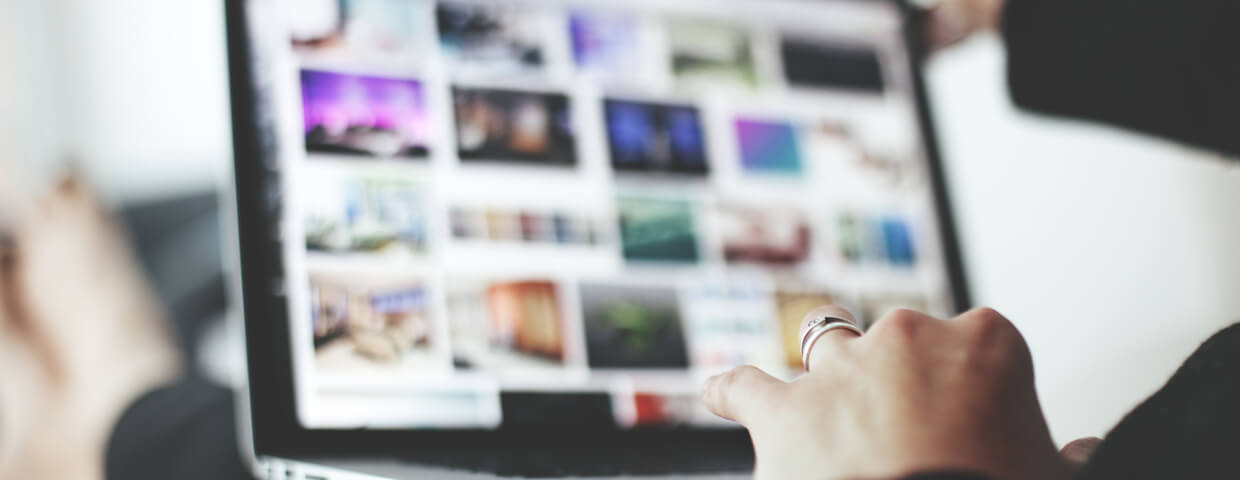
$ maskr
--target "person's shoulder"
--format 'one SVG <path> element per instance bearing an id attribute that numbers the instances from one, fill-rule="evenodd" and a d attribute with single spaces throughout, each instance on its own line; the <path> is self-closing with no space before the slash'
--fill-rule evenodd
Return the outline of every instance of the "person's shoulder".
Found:
<path id="1" fill-rule="evenodd" d="M 1240 322 L 1239 322 L 1221 330 L 1215 334 L 1209 339 L 1203 343 L 1199 350 L 1203 350 L 1207 348 L 1213 348 L 1219 345 L 1225 345 L 1230 346 L 1234 349 L 1240 346 Z"/>
<path id="2" fill-rule="evenodd" d="M 1216 333 L 1203 343 L 1184 363 L 1173 377 L 1173 381 L 1178 378 L 1196 378 L 1202 375 L 1210 375 L 1217 374 L 1230 375 L 1240 368 L 1240 323 L 1236 323 Z"/>

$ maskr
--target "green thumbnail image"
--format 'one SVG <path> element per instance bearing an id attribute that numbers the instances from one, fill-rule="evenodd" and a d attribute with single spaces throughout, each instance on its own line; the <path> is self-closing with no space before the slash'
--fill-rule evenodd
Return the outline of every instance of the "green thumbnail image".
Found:
<path id="1" fill-rule="evenodd" d="M 618 202 L 620 230 L 623 243 L 623 255 L 626 260 L 642 261 L 696 263 L 699 259 L 699 251 L 692 207 L 689 201 L 639 198 L 621 198 Z"/>

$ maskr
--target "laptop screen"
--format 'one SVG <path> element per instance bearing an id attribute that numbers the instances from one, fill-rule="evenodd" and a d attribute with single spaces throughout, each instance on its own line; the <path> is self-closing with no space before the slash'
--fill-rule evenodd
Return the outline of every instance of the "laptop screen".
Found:
<path id="1" fill-rule="evenodd" d="M 249 320 L 288 323 L 297 420 L 307 429 L 495 429 L 514 418 L 561 415 L 553 408 L 519 407 L 509 399 L 587 394 L 604 399 L 603 415 L 619 429 L 657 427 L 732 428 L 699 405 L 699 388 L 706 377 L 748 363 L 789 380 L 801 371 L 796 335 L 802 314 L 824 302 L 847 306 L 867 325 L 893 307 L 908 307 L 946 315 L 956 308 L 940 220 L 898 8 L 887 2 L 766 0 L 591 1 L 247 0 L 261 113 L 272 129 L 263 140 L 275 153 L 267 167 L 278 174 L 266 200 L 276 207 L 282 278 L 272 290 L 287 300 L 288 317 Z"/>

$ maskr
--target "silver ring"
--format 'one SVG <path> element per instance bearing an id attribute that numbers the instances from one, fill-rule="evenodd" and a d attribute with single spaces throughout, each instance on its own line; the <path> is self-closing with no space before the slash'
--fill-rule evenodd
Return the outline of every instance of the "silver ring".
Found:
<path id="1" fill-rule="evenodd" d="M 864 334 L 858 327 L 848 320 L 839 317 L 831 316 L 824 316 L 812 320 L 802 336 L 800 341 L 803 367 L 807 373 L 810 367 L 809 364 L 810 355 L 813 347 L 819 338 L 831 331 L 840 329 L 847 330 L 859 336 Z"/>

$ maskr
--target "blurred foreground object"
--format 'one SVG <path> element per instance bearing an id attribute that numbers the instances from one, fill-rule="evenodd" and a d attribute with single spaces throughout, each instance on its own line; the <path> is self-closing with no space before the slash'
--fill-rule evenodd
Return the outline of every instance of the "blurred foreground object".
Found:
<path id="1" fill-rule="evenodd" d="M 1006 0 L 929 0 L 916 3 L 924 4 L 927 11 L 926 29 L 928 45 L 932 51 L 938 51 L 954 45 L 976 33 L 998 29 L 1004 6 Z"/>
<path id="2" fill-rule="evenodd" d="M 182 362 L 171 341 L 164 316 L 136 264 L 126 240 L 106 212 L 76 179 L 67 179 L 54 190 L 15 214 L 10 229 L 13 247 L 0 281 L 4 316 L 0 319 L 4 342 L 0 396 L 0 438 L 7 439 L 0 454 L 0 473 L 6 478 L 55 478 L 78 479 L 102 478 L 108 438 L 118 418 L 138 396 L 178 376 Z"/>

